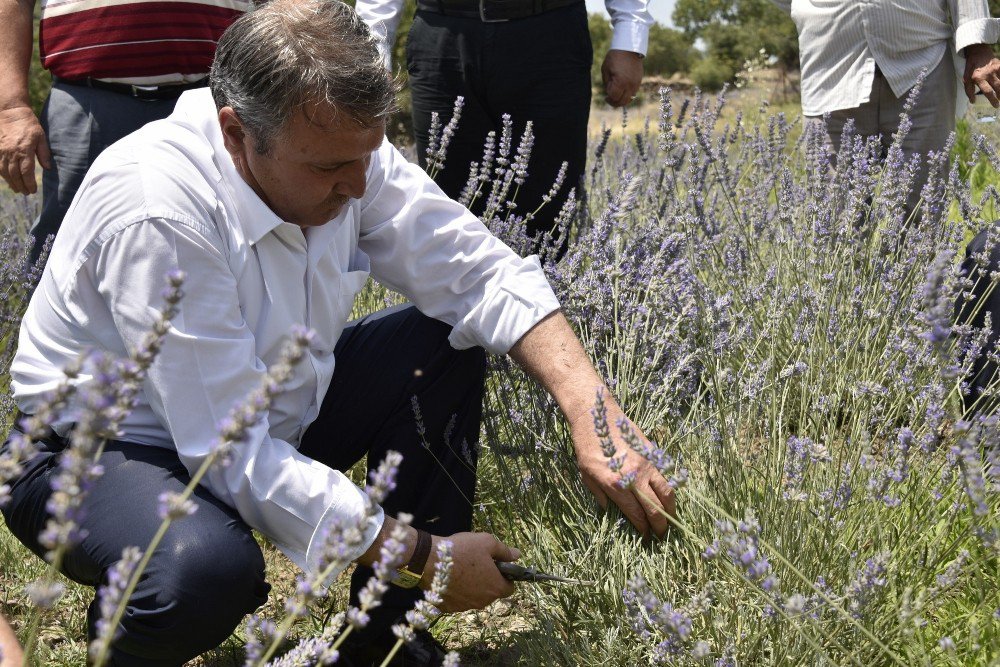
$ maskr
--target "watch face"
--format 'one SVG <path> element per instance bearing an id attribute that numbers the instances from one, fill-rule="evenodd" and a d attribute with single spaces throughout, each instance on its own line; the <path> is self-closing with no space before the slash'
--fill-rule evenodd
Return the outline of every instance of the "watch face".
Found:
<path id="1" fill-rule="evenodd" d="M 417 586 L 422 576 L 411 572 L 403 567 L 396 569 L 396 576 L 393 578 L 392 583 L 403 588 L 413 588 Z"/>

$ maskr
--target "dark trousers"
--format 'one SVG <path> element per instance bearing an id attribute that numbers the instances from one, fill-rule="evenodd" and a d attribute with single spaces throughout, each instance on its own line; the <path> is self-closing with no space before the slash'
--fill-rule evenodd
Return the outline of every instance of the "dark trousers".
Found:
<path id="1" fill-rule="evenodd" d="M 976 404 L 976 411 L 986 414 L 993 412 L 1000 402 L 997 397 L 982 398 L 982 392 L 994 382 L 998 370 L 997 363 L 991 356 L 996 354 L 998 341 L 1000 337 L 1000 286 L 995 286 L 989 276 L 1000 270 L 1000 244 L 988 248 L 988 230 L 983 230 L 968 245 L 961 271 L 973 281 L 971 301 L 960 299 L 956 306 L 956 322 L 961 325 L 968 324 L 978 328 L 986 326 L 987 314 L 991 320 L 990 330 L 985 348 L 974 364 L 967 379 L 969 392 L 963 399 L 966 410 Z M 973 256 L 989 250 L 989 258 L 986 266 L 978 267 Z"/>
<path id="2" fill-rule="evenodd" d="M 149 122 L 167 117 L 173 110 L 176 100 L 140 100 L 118 92 L 55 82 L 42 110 L 40 120 L 52 152 L 53 167 L 42 172 L 42 210 L 31 231 L 35 238 L 30 261 L 36 261 L 48 236 L 56 234 L 67 211 L 89 167 L 104 149 Z"/>
<path id="3" fill-rule="evenodd" d="M 510 114 L 514 123 L 514 150 L 527 121 L 533 121 L 535 141 L 528 167 L 528 178 L 516 193 L 517 212 L 521 216 L 537 208 L 552 185 L 563 161 L 570 163 L 566 178 L 556 200 L 546 205 L 529 225 L 528 234 L 552 230 L 555 218 L 570 188 L 576 187 L 578 195 L 586 158 L 587 128 L 591 98 L 590 74 L 593 56 L 585 6 L 583 2 L 534 16 L 498 23 L 485 23 L 477 19 L 450 17 L 426 11 L 417 11 L 407 42 L 407 58 L 415 138 L 421 166 L 425 166 L 432 112 L 438 112 L 443 126 L 450 120 L 456 96 L 464 96 L 464 106 L 456 134 L 448 147 L 445 167 L 435 179 L 448 196 L 458 199 L 467 182 L 470 162 L 482 162 L 484 140 L 491 129 L 500 138 L 503 114 Z M 481 215 L 485 202 L 485 194 L 471 208 Z"/>
<path id="4" fill-rule="evenodd" d="M 352 323 L 337 342 L 337 369 L 318 418 L 305 433 L 300 450 L 331 467 L 345 471 L 366 454 L 375 465 L 390 448 L 401 452 L 404 457 L 394 490 L 383 507 L 388 516 L 404 511 L 414 514 L 414 524 L 440 536 L 470 529 L 485 360 L 483 349 L 456 351 L 447 342 L 450 327 L 424 316 L 412 307 L 395 307 Z M 198 508 L 193 515 L 171 525 L 131 599 L 121 623 L 112 658 L 112 665 L 177 666 L 224 641 L 243 618 L 265 602 L 270 586 L 266 583 L 263 557 L 250 529 L 234 511 L 201 487 L 193 495 Z M 65 558 L 64 573 L 75 581 L 95 587 L 101 585 L 127 545 L 146 546 L 158 526 L 157 497 L 164 491 L 180 492 L 190 479 L 173 450 L 112 441 L 99 459 L 104 471 L 86 498 L 83 526 L 88 535 Z M 36 539 L 48 516 L 45 509 L 61 443 L 53 438 L 12 485 L 12 499 L 3 514 L 13 534 L 39 556 L 45 552 Z M 411 606 L 421 592 L 392 588 L 372 622 L 375 636 Z M 412 406 L 413 396 L 420 404 L 429 450 L 419 438 Z M 359 567 L 352 578 L 352 603 L 371 570 Z M 91 634 L 98 610 L 96 600 L 88 614 Z"/>

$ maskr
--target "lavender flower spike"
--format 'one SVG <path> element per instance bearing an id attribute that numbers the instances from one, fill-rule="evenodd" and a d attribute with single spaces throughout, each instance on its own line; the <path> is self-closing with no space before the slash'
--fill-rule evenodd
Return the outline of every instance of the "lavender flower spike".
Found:
<path id="1" fill-rule="evenodd" d="M 116 626 L 112 626 L 110 621 L 118 607 L 122 602 L 129 581 L 142 556 L 142 552 L 137 547 L 127 547 L 123 550 L 121 559 L 109 570 L 106 584 L 98 590 L 97 595 L 101 612 L 101 616 L 95 625 L 96 635 L 88 647 L 89 656 L 93 660 L 106 653 L 115 638 Z"/>

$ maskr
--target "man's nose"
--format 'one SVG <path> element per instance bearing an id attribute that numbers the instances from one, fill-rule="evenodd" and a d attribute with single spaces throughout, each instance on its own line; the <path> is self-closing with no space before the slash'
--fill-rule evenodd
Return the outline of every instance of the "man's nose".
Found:
<path id="1" fill-rule="evenodd" d="M 364 195 L 366 187 L 366 161 L 359 160 L 346 165 L 338 173 L 339 178 L 334 190 L 338 194 L 347 196 L 351 198 L 358 199 Z"/>

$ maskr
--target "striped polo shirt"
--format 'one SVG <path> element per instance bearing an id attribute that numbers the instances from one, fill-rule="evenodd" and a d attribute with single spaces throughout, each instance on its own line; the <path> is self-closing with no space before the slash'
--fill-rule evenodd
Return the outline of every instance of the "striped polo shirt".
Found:
<path id="1" fill-rule="evenodd" d="M 66 79 L 94 78 L 125 83 L 151 85 L 190 82 L 205 77 L 209 71 L 218 39 L 227 27 L 241 14 L 251 8 L 250 0 L 171 0 L 154 2 L 137 0 L 43 0 L 39 37 L 40 54 L 43 66 L 55 76 Z"/>

